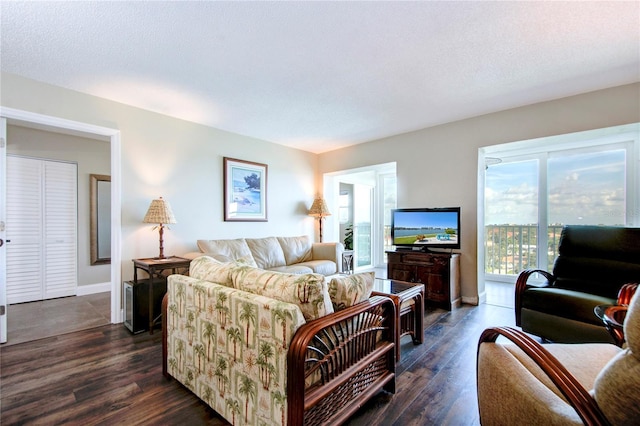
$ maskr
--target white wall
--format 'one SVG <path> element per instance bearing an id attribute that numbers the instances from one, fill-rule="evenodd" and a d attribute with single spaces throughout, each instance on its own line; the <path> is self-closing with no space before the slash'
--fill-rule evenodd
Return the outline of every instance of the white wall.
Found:
<path id="1" fill-rule="evenodd" d="M 461 273 L 463 302 L 476 304 L 484 291 L 484 284 L 477 279 L 477 171 L 478 148 L 485 146 L 631 123 L 640 121 L 640 83 L 636 83 L 495 113 L 399 135 L 319 155 L 319 175 L 327 173 L 393 161 L 397 161 L 398 195 L 398 207 L 437 207 L 460 206 L 462 210 Z"/>
<path id="2" fill-rule="evenodd" d="M 90 174 L 110 175 L 110 144 L 107 142 L 35 129 L 9 125 L 7 129 L 7 153 L 46 159 L 60 160 L 76 162 L 78 166 L 78 286 L 110 283 L 110 265 L 90 265 L 90 207 L 89 178 Z"/>
<path id="3" fill-rule="evenodd" d="M 317 169 L 317 157 L 313 154 L 252 138 L 188 122 L 2 72 L 0 105 L 7 107 L 121 130 L 122 184 L 122 280 L 132 279 L 133 271 L 131 258 L 158 256 L 158 233 L 142 220 L 152 199 L 161 196 L 170 202 L 178 223 L 171 226 L 164 236 L 165 256 L 196 250 L 196 240 L 202 238 L 220 238 L 308 235 L 315 236 L 314 220 L 306 214 L 315 194 L 315 180 Z M 223 222 L 223 160 L 224 156 L 268 164 L 268 222 Z"/>

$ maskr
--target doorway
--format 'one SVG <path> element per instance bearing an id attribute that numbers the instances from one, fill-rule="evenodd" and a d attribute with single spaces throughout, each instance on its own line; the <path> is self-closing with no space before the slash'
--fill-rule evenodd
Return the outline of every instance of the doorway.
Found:
<path id="1" fill-rule="evenodd" d="M 362 271 L 385 267 L 386 258 L 385 251 L 391 247 L 387 245 L 389 241 L 390 212 L 396 205 L 396 162 L 324 174 L 324 193 L 330 210 L 339 212 L 331 217 L 327 224 L 327 233 L 335 241 L 344 242 L 346 234 L 350 229 L 352 233 L 354 255 L 354 272 Z"/>
<path id="2" fill-rule="evenodd" d="M 91 139 L 98 139 L 108 143 L 111 161 L 110 167 L 111 181 L 111 262 L 108 282 L 102 284 L 109 294 L 110 307 L 108 316 L 111 323 L 117 323 L 122 322 L 120 272 L 121 261 L 120 236 L 120 132 L 116 130 L 29 112 L 10 108 L 2 108 L 0 123 L 3 136 L 6 135 L 7 125 L 15 125 L 70 135 L 87 137 Z M 10 314 L 6 306 L 6 250 L 2 249 L 0 256 L 2 263 L 0 270 L 0 343 L 7 342 L 7 318 Z M 0 163 L 4 166 L 0 168 L 0 194 L 4 193 L 6 178 L 6 144 L 0 148 Z M 6 218 L 5 203 L 3 198 L 0 214 L 0 240 L 6 240 L 6 230 L 4 225 Z"/>

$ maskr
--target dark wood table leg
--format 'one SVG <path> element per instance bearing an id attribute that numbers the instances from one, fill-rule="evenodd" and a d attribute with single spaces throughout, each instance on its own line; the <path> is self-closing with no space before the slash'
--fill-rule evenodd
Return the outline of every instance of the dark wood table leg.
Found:
<path id="1" fill-rule="evenodd" d="M 148 302 L 149 308 L 148 306 L 149 312 L 148 310 L 149 322 L 149 334 L 153 334 L 153 327 L 154 323 L 153 312 L 153 287 L 155 268 L 150 267 L 148 273 L 149 271 L 149 298 Z"/>
<path id="2" fill-rule="evenodd" d="M 414 330 L 413 339 L 414 344 L 422 344 L 424 341 L 424 298 L 422 292 L 415 297 L 415 326 Z"/>

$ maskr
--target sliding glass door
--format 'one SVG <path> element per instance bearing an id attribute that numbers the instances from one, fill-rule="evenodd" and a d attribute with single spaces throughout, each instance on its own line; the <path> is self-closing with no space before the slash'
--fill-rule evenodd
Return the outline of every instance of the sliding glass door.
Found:
<path id="1" fill-rule="evenodd" d="M 330 210 L 338 212 L 327 221 L 327 235 L 338 240 L 344 242 L 349 230 L 353 231 L 352 237 L 354 253 L 354 268 L 361 271 L 385 267 L 385 250 L 390 242 L 389 232 L 390 210 L 396 206 L 396 163 L 387 163 L 360 168 L 324 174 L 324 193 L 329 205 Z"/>
<path id="2" fill-rule="evenodd" d="M 355 256 L 354 265 L 355 268 L 367 268 L 372 267 L 372 229 L 373 189 L 371 186 L 359 184 L 353 184 L 354 196 L 354 202 L 353 206 L 354 220 L 353 230 L 354 240 L 354 252 Z"/>
<path id="3" fill-rule="evenodd" d="M 537 266 L 537 253 L 539 209 L 539 159 L 514 159 L 488 167 L 485 172 L 485 273 L 492 275 L 511 275 L 516 274 L 523 269 Z"/>
<path id="4" fill-rule="evenodd" d="M 606 225 L 623 226 L 633 224 L 628 212 L 632 211 L 638 197 L 631 188 L 635 188 L 633 165 L 634 141 L 596 144 L 591 141 L 584 146 L 574 143 L 565 149 L 559 144 L 529 148 L 527 152 L 497 151 L 485 156 L 484 189 L 484 270 L 486 278 L 492 280 L 513 280 L 524 268 L 535 268 L 550 270 L 557 255 L 557 249 L 561 230 L 563 225 Z"/>

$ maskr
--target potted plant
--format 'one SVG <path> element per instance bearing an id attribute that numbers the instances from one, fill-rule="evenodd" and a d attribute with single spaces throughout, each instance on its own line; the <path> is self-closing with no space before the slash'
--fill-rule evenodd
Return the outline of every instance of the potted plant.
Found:
<path id="1" fill-rule="evenodd" d="M 344 245 L 346 250 L 353 250 L 353 225 L 349 224 L 345 229 Z"/>

